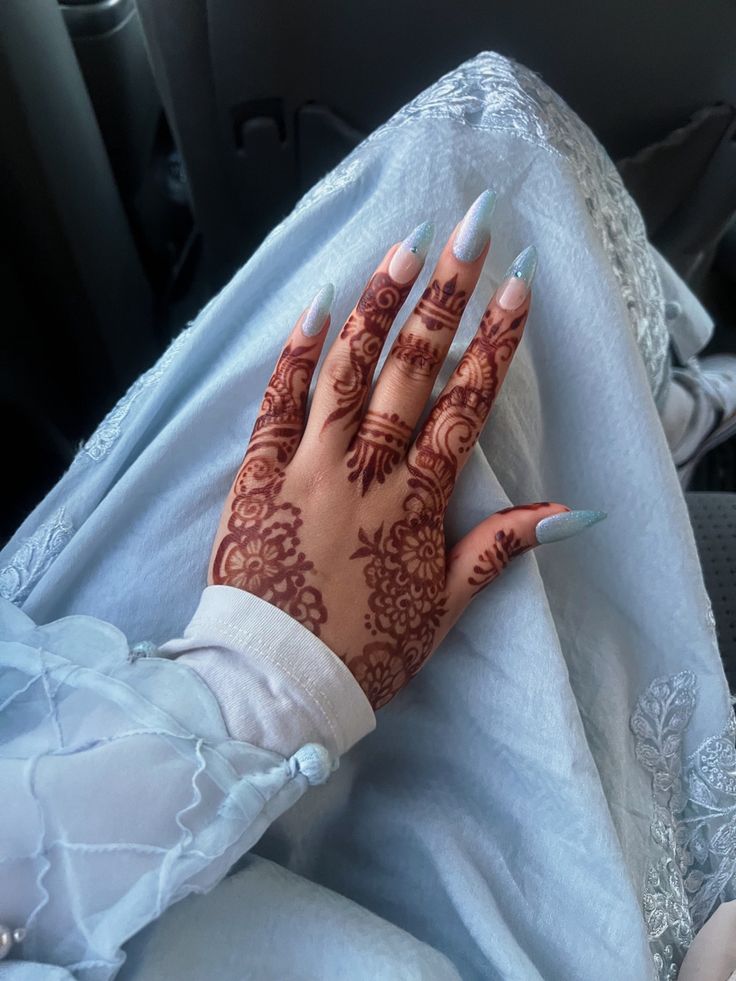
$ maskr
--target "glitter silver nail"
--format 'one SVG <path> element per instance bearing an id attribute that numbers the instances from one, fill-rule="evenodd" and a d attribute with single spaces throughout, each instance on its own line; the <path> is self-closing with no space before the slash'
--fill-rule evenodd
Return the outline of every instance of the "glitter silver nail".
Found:
<path id="1" fill-rule="evenodd" d="M 318 335 L 323 328 L 335 296 L 335 287 L 331 284 L 327 284 L 321 287 L 309 306 L 302 322 L 301 330 L 304 335 L 310 337 Z"/>
<path id="2" fill-rule="evenodd" d="M 481 194 L 471 206 L 462 221 L 456 233 L 452 248 L 453 255 L 461 261 L 472 262 L 477 259 L 490 240 L 491 234 L 491 219 L 496 203 L 496 193 L 489 188 Z"/>
<path id="3" fill-rule="evenodd" d="M 601 521 L 607 517 L 606 512 L 590 510 L 579 510 L 559 513 L 543 519 L 537 525 L 535 531 L 538 543 L 545 544 L 560 541 L 573 536 Z"/>

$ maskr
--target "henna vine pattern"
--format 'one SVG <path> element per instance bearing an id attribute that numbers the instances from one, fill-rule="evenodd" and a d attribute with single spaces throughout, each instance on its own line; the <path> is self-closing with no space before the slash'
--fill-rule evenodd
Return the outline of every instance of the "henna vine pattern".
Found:
<path id="1" fill-rule="evenodd" d="M 388 332 L 399 310 L 408 296 L 412 284 L 398 284 L 387 273 L 381 272 L 374 275 L 360 299 L 355 311 L 348 319 L 340 334 L 340 339 L 349 341 L 349 371 L 334 380 L 334 388 L 337 398 L 337 406 L 325 420 L 323 427 L 346 417 L 344 428 L 349 428 L 360 420 L 365 401 L 369 394 L 368 383 Z"/>
<path id="2" fill-rule="evenodd" d="M 360 481 L 361 493 L 365 494 L 374 479 L 380 484 L 384 483 L 386 477 L 401 460 L 412 430 L 396 413 L 385 413 L 368 410 L 351 444 L 351 455 L 347 461 L 350 482 Z"/>
<path id="3" fill-rule="evenodd" d="M 424 292 L 416 308 L 416 314 L 429 331 L 438 331 L 445 328 L 455 331 L 468 301 L 467 291 L 457 290 L 457 274 L 441 285 L 436 278 Z"/>
<path id="4" fill-rule="evenodd" d="M 328 618 L 321 591 L 308 583 L 308 575 L 315 568 L 300 549 L 299 529 L 303 523 L 300 508 L 278 498 L 285 479 L 284 467 L 300 438 L 313 362 L 307 355 L 313 347 L 289 344 L 283 351 L 268 385 L 245 458 L 235 481 L 227 532 L 220 542 L 213 559 L 212 583 L 230 585 L 252 593 L 284 610 L 319 637 L 320 627 Z"/>
<path id="5" fill-rule="evenodd" d="M 478 556 L 478 563 L 473 568 L 474 575 L 480 578 L 469 577 L 468 584 L 479 587 L 473 592 L 474 596 L 499 576 L 513 558 L 533 548 L 532 544 L 524 544 L 513 529 L 499 530 L 492 545 Z M 502 514 L 514 510 L 538 510 L 548 506 L 547 501 L 535 504 L 506 509 L 497 513 Z"/>
<path id="6" fill-rule="evenodd" d="M 350 558 L 366 560 L 362 573 L 370 591 L 364 624 L 372 639 L 364 645 L 362 652 L 344 659 L 376 710 L 389 701 L 421 667 L 433 650 L 437 631 L 447 610 L 444 514 L 457 474 L 461 457 L 472 449 L 499 387 L 502 369 L 511 359 L 521 336 L 525 315 L 511 318 L 492 308 L 483 318 L 478 332 L 458 365 L 454 385 L 437 401 L 416 443 L 416 455 L 407 465 L 409 472 L 409 491 L 403 501 L 403 515 L 386 531 L 383 524 L 371 535 L 363 527 L 359 531 L 359 546 Z M 511 531 L 495 543 L 506 562 L 521 549 L 521 543 Z"/>
<path id="7" fill-rule="evenodd" d="M 457 383 L 439 398 L 417 440 L 416 468 L 424 474 L 431 475 L 436 505 L 442 512 L 447 506 L 461 459 L 471 451 L 488 414 L 501 382 L 502 371 L 511 360 L 520 340 L 526 313 L 511 319 L 492 308 L 485 313 L 479 329 L 459 363 L 456 372 Z"/>

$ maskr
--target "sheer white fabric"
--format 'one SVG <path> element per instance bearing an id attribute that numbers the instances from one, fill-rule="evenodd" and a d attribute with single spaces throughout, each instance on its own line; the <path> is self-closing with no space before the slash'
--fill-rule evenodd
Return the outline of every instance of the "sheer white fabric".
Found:
<path id="1" fill-rule="evenodd" d="M 258 838 L 274 817 L 292 804 L 312 782 L 318 783 L 329 775 L 329 757 L 322 747 L 305 745 L 289 758 L 229 738 L 216 699 L 194 671 L 173 660 L 131 657 L 126 639 L 114 626 L 89 617 L 70 617 L 39 627 L 5 599 L 0 599 L 0 778 L 4 798 L 0 819 L 0 922 L 26 933 L 11 961 L 0 964 L 0 977 L 10 971 L 27 981 L 57 967 L 84 981 L 108 981 L 124 961 L 120 945 L 179 899 L 211 888 Z"/>

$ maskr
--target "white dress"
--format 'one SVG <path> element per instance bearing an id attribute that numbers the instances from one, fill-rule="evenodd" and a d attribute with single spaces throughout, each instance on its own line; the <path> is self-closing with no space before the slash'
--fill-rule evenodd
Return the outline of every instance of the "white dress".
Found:
<path id="1" fill-rule="evenodd" d="M 221 889 L 168 911 L 137 951 L 135 978 L 155 977 L 172 944 L 208 944 L 210 959 L 224 956 L 233 971 L 248 963 L 249 929 L 273 931 L 280 958 L 292 951 L 292 965 L 304 955 L 296 938 L 328 895 L 329 927 L 313 946 L 333 964 L 361 949 L 355 904 L 443 953 L 463 979 L 673 978 L 693 936 L 721 900 L 735 897 L 736 758 L 730 701 L 690 524 L 658 413 L 668 382 L 669 340 L 658 260 L 614 167 L 585 125 L 534 73 L 495 54 L 479 55 L 435 84 L 375 133 L 307 195 L 158 363 L 138 381 L 82 448 L 69 471 L 2 552 L 1 590 L 38 622 L 82 612 L 119 626 L 130 640 L 158 644 L 181 634 L 199 600 L 217 518 L 245 445 L 274 360 L 293 321 L 320 283 L 331 279 L 338 288 L 332 324 L 340 324 L 387 245 L 427 218 L 437 223 L 435 253 L 471 200 L 491 184 L 499 194 L 491 254 L 437 386 L 441 386 L 473 332 L 489 294 L 517 252 L 533 241 L 540 254 L 530 322 L 483 437 L 463 472 L 448 515 L 450 542 L 500 507 L 537 499 L 608 511 L 608 520 L 579 538 L 520 557 L 502 578 L 476 600 L 418 677 L 378 715 L 377 729 L 347 754 L 326 785 L 311 790 L 272 826 L 229 886 L 259 903 L 266 859 L 285 890 L 313 890 L 313 901 L 276 901 L 264 884 L 266 913 L 249 916 L 247 903 L 228 939 Z M 383 977 L 431 977 L 400 956 Z M 356 956 L 346 977 L 376 976 L 365 956 Z M 284 968 L 253 968 L 253 977 L 277 977 Z M 229 979 L 224 959 L 212 976 Z"/>

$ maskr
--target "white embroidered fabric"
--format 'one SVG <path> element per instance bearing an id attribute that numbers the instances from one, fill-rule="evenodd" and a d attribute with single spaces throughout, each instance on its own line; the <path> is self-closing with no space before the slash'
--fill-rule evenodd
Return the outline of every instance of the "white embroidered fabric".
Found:
<path id="1" fill-rule="evenodd" d="M 653 806 L 650 834 L 657 853 L 648 866 L 642 900 L 648 934 L 660 981 L 672 981 L 693 938 L 719 902 L 736 898 L 736 719 L 732 713 L 722 733 L 708 738 L 687 757 L 683 749 L 684 735 L 694 712 L 697 694 L 697 679 L 691 671 L 683 671 L 672 677 L 656 679 L 639 699 L 630 721 L 636 741 L 636 758 L 651 775 Z"/>
<path id="2" fill-rule="evenodd" d="M 22 602 L 36 583 L 63 549 L 73 534 L 73 527 L 66 517 L 65 509 L 61 507 L 50 518 L 39 525 L 36 531 L 21 543 L 6 565 L 0 571 L 0 596 L 15 603 Z"/>

